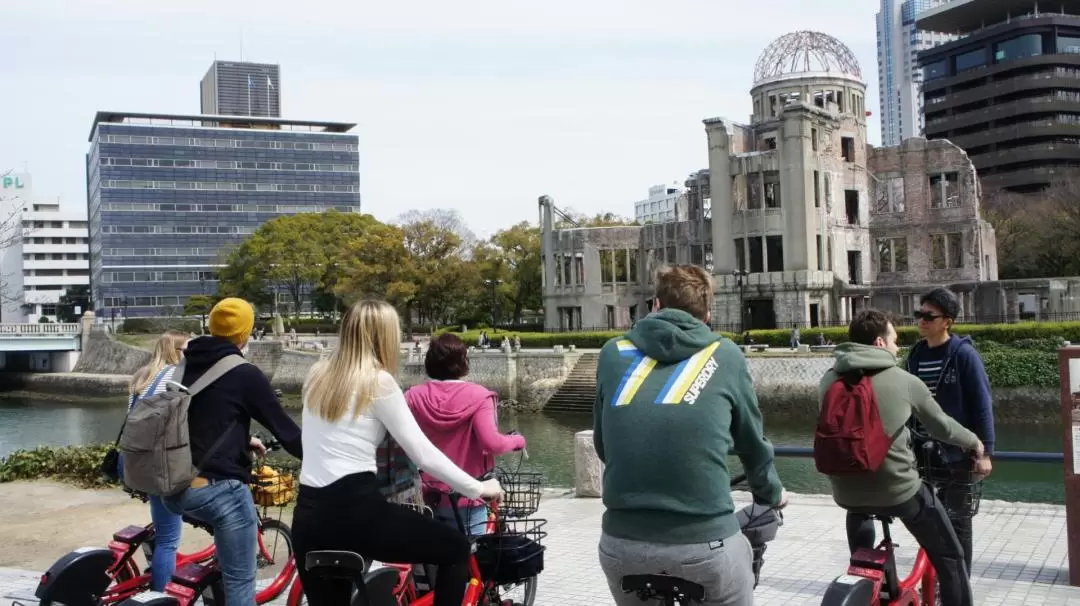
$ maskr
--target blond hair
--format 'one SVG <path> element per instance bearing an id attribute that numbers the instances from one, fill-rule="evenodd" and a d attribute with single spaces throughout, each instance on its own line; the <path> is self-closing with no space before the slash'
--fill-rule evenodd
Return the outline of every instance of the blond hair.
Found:
<path id="1" fill-rule="evenodd" d="M 155 345 L 154 351 L 148 364 L 140 368 L 133 376 L 129 386 L 129 393 L 134 394 L 139 394 L 151 384 L 153 380 L 166 366 L 178 364 L 182 357 L 182 349 L 189 338 L 189 334 L 174 330 L 168 330 L 159 337 Z"/>
<path id="2" fill-rule="evenodd" d="M 714 298 L 712 278 L 705 269 L 694 265 L 674 265 L 658 268 L 655 277 L 655 294 L 662 308 L 680 309 L 704 322 L 708 317 Z"/>
<path id="3" fill-rule="evenodd" d="M 394 307 L 384 301 L 365 299 L 354 304 L 342 319 L 338 347 L 328 359 L 315 365 L 305 381 L 302 392 L 306 406 L 321 418 L 329 422 L 339 421 L 351 407 L 354 419 L 373 401 L 378 390 L 380 370 L 396 376 L 398 370 L 401 336 L 398 314 Z"/>

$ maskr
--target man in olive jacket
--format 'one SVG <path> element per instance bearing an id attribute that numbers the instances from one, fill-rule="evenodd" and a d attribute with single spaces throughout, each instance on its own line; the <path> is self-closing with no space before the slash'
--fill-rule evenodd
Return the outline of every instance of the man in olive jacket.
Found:
<path id="1" fill-rule="evenodd" d="M 872 309 L 859 312 L 849 327 L 849 342 L 841 344 L 835 350 L 836 364 L 822 379 L 819 388 L 819 403 L 823 404 L 826 393 L 841 374 L 856 371 L 873 373 L 871 381 L 885 433 L 894 438 L 884 462 L 876 472 L 829 476 L 835 502 L 848 511 L 846 524 L 850 550 L 873 548 L 875 540 L 874 524 L 870 514 L 899 518 L 927 553 L 939 577 L 943 606 L 972 606 L 973 598 L 964 560 L 964 552 L 942 505 L 933 492 L 919 477 L 906 423 L 913 413 L 935 439 L 982 454 L 983 446 L 977 436 L 946 415 L 920 379 L 897 366 L 897 333 L 887 313 Z"/>

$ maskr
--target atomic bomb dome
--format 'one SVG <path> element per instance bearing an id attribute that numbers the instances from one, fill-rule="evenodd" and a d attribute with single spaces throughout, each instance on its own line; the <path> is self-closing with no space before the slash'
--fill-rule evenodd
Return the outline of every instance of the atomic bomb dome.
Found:
<path id="1" fill-rule="evenodd" d="M 785 35 L 775 40 L 762 52 L 755 66 L 754 85 L 770 80 L 782 79 L 787 76 L 814 75 L 825 74 L 848 77 L 863 83 L 861 70 L 853 53 L 847 46 L 835 38 L 823 33 L 811 31 L 797 31 Z"/>

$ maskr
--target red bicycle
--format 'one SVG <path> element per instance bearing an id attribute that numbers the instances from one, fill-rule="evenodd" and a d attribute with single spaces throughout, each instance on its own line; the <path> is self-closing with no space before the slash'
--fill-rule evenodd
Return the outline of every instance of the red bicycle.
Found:
<path id="1" fill-rule="evenodd" d="M 822 602 L 822 606 L 935 606 L 940 599 L 937 573 L 930 561 L 927 552 L 920 546 L 912 570 L 905 578 L 900 579 L 895 559 L 895 547 L 889 529 L 893 518 L 888 516 L 870 516 L 882 523 L 883 539 L 875 549 L 858 549 L 851 557 L 847 574 L 836 578 L 828 588 Z M 942 500 L 950 514 L 962 513 L 971 517 L 977 512 L 981 498 L 982 480 L 971 471 L 962 472 L 948 466 L 941 444 L 924 433 L 913 431 L 912 435 L 921 446 L 915 450 L 919 475 L 937 491 L 947 490 L 951 493 L 964 495 L 959 499 Z"/>
<path id="2" fill-rule="evenodd" d="M 526 517 L 538 511 L 542 475 L 530 472 L 500 473 L 505 496 L 501 504 L 489 504 L 487 534 L 471 537 L 472 551 L 469 564 L 470 578 L 462 606 L 534 606 L 538 576 L 543 569 L 543 547 L 540 543 L 547 533 L 542 530 L 547 520 Z M 397 563 L 384 563 L 377 567 L 357 553 L 345 551 L 315 551 L 307 554 L 304 564 L 310 572 L 326 578 L 350 580 L 356 585 L 351 606 L 432 606 L 434 598 L 429 581 L 437 571 L 428 566 Z M 302 586 L 298 578 L 290 592 L 287 606 L 299 606 L 305 603 Z M 448 494 L 460 530 L 469 535 L 456 504 L 459 495 Z M 523 602 L 507 599 L 505 593 L 516 588 L 524 589 Z M 420 506 L 429 515 L 431 507 Z"/>
<path id="3" fill-rule="evenodd" d="M 83 547 L 62 556 L 42 575 L 35 593 L 42 606 L 55 604 L 98 606 L 115 604 L 149 590 L 151 581 L 150 569 L 141 570 L 134 557 L 142 549 L 146 562 L 151 562 L 156 532 L 152 523 L 144 526 L 132 525 L 115 532 L 107 548 Z M 267 495 L 275 482 L 253 477 L 251 484 L 254 499 L 262 505 L 258 527 L 257 580 L 267 584 L 256 594 L 257 603 L 263 604 L 279 597 L 289 586 L 296 574 L 291 535 L 288 525 L 269 515 L 269 508 L 277 506 L 278 493 Z M 191 554 L 178 553 L 173 583 L 211 599 L 224 596 L 215 562 L 216 550 L 212 544 Z M 185 523 L 212 534 L 212 529 L 203 522 L 184 516 Z M 148 496 L 128 490 L 129 495 L 145 502 Z M 279 443 L 267 441 L 268 450 L 280 448 Z"/>

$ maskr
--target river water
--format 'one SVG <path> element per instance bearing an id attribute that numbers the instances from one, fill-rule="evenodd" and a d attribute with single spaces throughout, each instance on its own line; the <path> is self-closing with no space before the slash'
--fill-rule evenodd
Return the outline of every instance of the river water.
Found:
<path id="1" fill-rule="evenodd" d="M 65 403 L 19 399 L 0 399 L 0 458 L 15 450 L 44 445 L 60 446 L 112 441 L 115 437 L 123 418 L 124 405 L 119 399 L 113 402 Z M 550 485 L 570 487 L 573 483 L 573 433 L 591 427 L 591 415 L 517 414 L 501 414 L 501 424 L 505 430 L 516 429 L 527 437 L 529 460 L 523 465 L 544 471 Z M 984 498 L 1018 501 L 1064 503 L 1062 464 L 1019 463 L 996 462 L 992 477 L 986 482 Z M 1062 432 L 1058 425 L 997 425 L 997 450 L 1062 452 Z M 786 487 L 796 493 L 822 493 L 828 491 L 827 480 L 815 471 L 811 459 L 779 458 L 776 465 Z M 765 418 L 767 434 L 774 444 L 789 446 L 811 446 L 813 427 L 808 423 L 786 424 L 781 420 Z M 517 466 L 518 456 L 513 454 L 502 463 Z M 300 413 L 293 410 L 292 415 L 298 418 Z"/>

